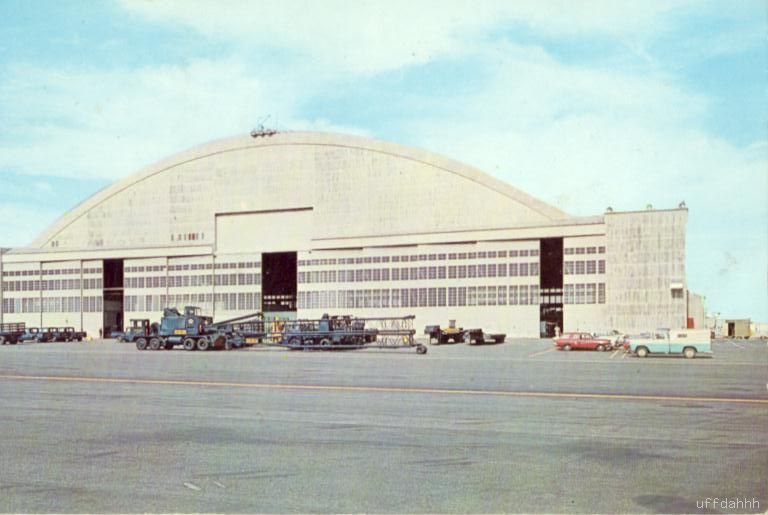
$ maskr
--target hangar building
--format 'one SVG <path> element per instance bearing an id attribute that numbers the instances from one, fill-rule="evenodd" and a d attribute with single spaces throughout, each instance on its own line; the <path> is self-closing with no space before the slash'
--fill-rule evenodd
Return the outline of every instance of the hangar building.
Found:
<path id="1" fill-rule="evenodd" d="M 29 326 L 74 326 L 93 335 L 122 327 L 129 318 L 159 319 L 162 307 L 196 305 L 219 321 L 256 311 L 300 318 L 318 318 L 324 313 L 363 316 L 416 316 L 415 327 L 456 319 L 463 327 L 476 326 L 524 338 L 553 333 L 556 324 L 564 330 L 641 331 L 659 327 L 685 327 L 687 315 L 685 262 L 686 208 L 624 212 L 608 211 L 592 217 L 574 217 L 474 168 L 428 152 L 391 143 L 344 135 L 302 132 L 260 133 L 212 142 L 178 154 L 115 183 L 82 202 L 38 236 L 28 248 L 7 249 L 1 253 L 0 322 L 24 322 Z"/>

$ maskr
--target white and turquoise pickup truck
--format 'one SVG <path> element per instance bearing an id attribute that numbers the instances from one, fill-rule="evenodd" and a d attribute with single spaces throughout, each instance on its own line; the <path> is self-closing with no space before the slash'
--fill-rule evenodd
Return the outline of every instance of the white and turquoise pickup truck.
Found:
<path id="1" fill-rule="evenodd" d="M 663 355 L 679 355 L 688 358 L 693 358 L 700 354 L 712 355 L 711 339 L 709 330 L 695 329 L 665 330 L 667 329 L 636 337 L 630 336 L 627 344 L 629 352 L 643 358 L 650 354 Z"/>

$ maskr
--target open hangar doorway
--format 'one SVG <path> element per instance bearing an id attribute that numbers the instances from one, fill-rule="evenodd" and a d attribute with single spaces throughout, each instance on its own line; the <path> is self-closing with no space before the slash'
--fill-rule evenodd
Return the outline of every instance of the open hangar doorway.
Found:
<path id="1" fill-rule="evenodd" d="M 271 252 L 262 254 L 262 311 L 266 314 L 293 313 L 293 319 L 297 310 L 297 252 Z"/>
<path id="2" fill-rule="evenodd" d="M 311 232 L 313 225 L 313 210 L 310 206 L 293 208 L 235 212 L 216 214 L 216 255 L 253 253 L 261 255 L 261 310 L 267 318 L 295 319 L 297 315 L 298 281 L 298 252 L 311 248 Z"/>
<path id="3" fill-rule="evenodd" d="M 563 238 L 546 238 L 540 240 L 540 337 L 545 338 L 555 337 L 558 330 L 562 333 L 563 327 Z"/>
<path id="4" fill-rule="evenodd" d="M 107 338 L 114 331 L 122 331 L 124 324 L 124 271 L 122 259 L 109 259 L 103 261 L 103 312 L 102 337 Z"/>

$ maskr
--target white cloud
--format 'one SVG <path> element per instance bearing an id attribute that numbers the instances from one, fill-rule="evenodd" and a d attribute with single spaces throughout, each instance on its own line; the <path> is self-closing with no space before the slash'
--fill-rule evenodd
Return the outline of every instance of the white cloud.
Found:
<path id="1" fill-rule="evenodd" d="M 281 86 L 282 95 L 276 94 L 276 87 L 253 76 L 238 62 L 196 61 L 185 65 L 143 68 L 136 70 L 51 70 L 26 66 L 11 67 L 0 87 L 0 110 L 14 120 L 14 132 L 0 144 L 0 166 L 25 174 L 38 175 L 116 178 L 165 156 L 216 137 L 247 132 L 265 115 L 291 111 L 289 87 Z"/>
<path id="2" fill-rule="evenodd" d="M 326 0 L 321 2 L 302 0 L 275 2 L 233 1 L 222 4 L 200 0 L 124 0 L 120 3 L 125 9 L 152 21 L 185 25 L 205 35 L 238 42 L 250 47 L 290 49 L 325 67 L 346 72 L 366 74 L 422 63 L 439 57 L 462 55 L 472 51 L 483 39 L 482 30 L 512 24 L 521 24 L 544 34 L 576 35 L 588 32 L 601 33 L 620 38 L 633 37 L 662 28 L 665 14 L 692 3 L 688 0 L 668 1 L 619 2 L 609 0 L 594 0 L 589 2 L 521 0 L 472 1 L 468 0 L 392 0 L 385 2 L 378 0 Z"/>
<path id="3" fill-rule="evenodd" d="M 488 60 L 497 64 L 496 72 L 469 95 L 441 97 L 441 101 L 457 108 L 413 122 L 407 131 L 412 143 L 474 165 L 574 215 L 600 215 L 609 205 L 618 210 L 642 210 L 649 203 L 658 208 L 673 208 L 683 199 L 689 208 L 688 276 L 692 290 L 707 294 L 712 308 L 735 315 L 768 312 L 766 265 L 768 261 L 768 156 L 764 140 L 743 149 L 698 128 L 709 107 L 707 99 L 684 90 L 665 74 L 637 76 L 627 71 L 567 67 L 540 50 L 506 46 Z M 727 251 L 738 257 L 738 266 L 723 265 Z M 744 286 L 760 285 L 746 297 Z"/>
<path id="4" fill-rule="evenodd" d="M 305 88 L 306 81 L 257 76 L 236 60 L 218 61 L 200 60 L 176 66 L 148 67 L 132 70 L 52 70 L 27 66 L 10 67 L 4 81 L 0 83 L 0 111 L 6 119 L 13 119 L 13 133 L 0 139 L 0 169 L 5 168 L 20 174 L 88 178 L 119 178 L 167 156 L 216 138 L 247 133 L 266 117 L 266 126 L 287 130 L 312 130 L 367 135 L 366 131 L 356 127 L 337 124 L 325 119 L 306 119 L 296 115 L 297 105 L 313 90 Z"/>
<path id="5" fill-rule="evenodd" d="M 692 179 L 693 169 L 689 164 L 702 153 L 690 157 L 681 155 L 679 141 L 682 130 L 688 147 L 702 144 L 704 136 L 695 134 L 690 128 L 707 111 L 707 99 L 680 90 L 666 76 L 634 75 L 620 72 L 569 66 L 558 62 L 541 50 L 502 44 L 485 58 L 496 67 L 494 75 L 469 95 L 440 100 L 457 107 L 444 116 L 416 121 L 409 131 L 420 145 L 455 157 L 491 171 L 537 196 L 550 197 L 553 189 L 559 192 L 556 200 L 566 211 L 585 214 L 594 212 L 595 186 L 603 190 L 605 201 L 630 207 L 634 201 L 621 188 L 632 182 L 652 201 L 658 194 L 658 175 L 666 176 L 672 172 L 682 179 Z"/>

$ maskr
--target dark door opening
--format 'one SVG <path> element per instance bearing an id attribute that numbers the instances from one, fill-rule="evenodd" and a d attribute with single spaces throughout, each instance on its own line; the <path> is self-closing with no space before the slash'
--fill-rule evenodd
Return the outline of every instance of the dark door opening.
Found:
<path id="1" fill-rule="evenodd" d="M 122 331 L 124 323 L 123 268 L 123 260 L 119 259 L 103 260 L 103 283 L 104 287 L 103 296 L 103 337 L 109 337 L 112 331 Z"/>
<path id="2" fill-rule="evenodd" d="M 119 289 L 123 288 L 123 259 L 112 259 L 110 260 L 104 260 L 103 265 L 103 282 L 105 290 L 118 288 Z"/>
<path id="3" fill-rule="evenodd" d="M 279 252 L 277 253 L 262 253 L 262 312 L 295 312 L 297 305 L 297 252 Z"/>
<path id="4" fill-rule="evenodd" d="M 540 294 L 541 298 L 540 305 L 540 337 L 555 337 L 557 330 L 563 332 L 563 238 L 547 238 L 540 240 Z"/>
<path id="5" fill-rule="evenodd" d="M 103 308 L 104 306 L 103 317 L 103 337 L 108 338 L 113 331 L 122 331 L 124 323 L 123 314 L 123 291 L 104 291 Z"/>

